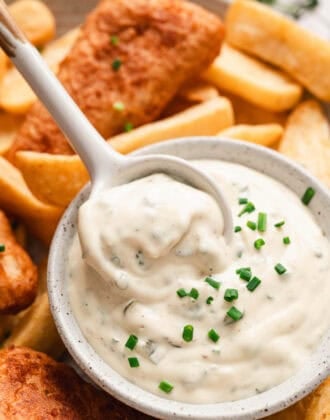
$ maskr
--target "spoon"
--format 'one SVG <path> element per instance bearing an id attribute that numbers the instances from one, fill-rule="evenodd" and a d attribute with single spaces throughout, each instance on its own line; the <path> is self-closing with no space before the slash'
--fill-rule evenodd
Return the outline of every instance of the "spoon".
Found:
<path id="1" fill-rule="evenodd" d="M 89 173 L 92 187 L 90 198 L 109 188 L 127 183 L 154 173 L 164 173 L 207 193 L 214 198 L 222 213 L 224 222 L 224 236 L 227 242 L 231 240 L 233 229 L 232 213 L 224 196 L 215 183 L 206 175 L 183 159 L 161 155 L 152 155 L 140 157 L 130 157 L 124 156 L 115 151 L 99 134 L 69 95 L 63 86 L 46 65 L 36 48 L 31 45 L 13 20 L 4 1 L 0 0 L 0 45 L 52 116 L 68 140 L 72 147 L 80 157 Z"/>

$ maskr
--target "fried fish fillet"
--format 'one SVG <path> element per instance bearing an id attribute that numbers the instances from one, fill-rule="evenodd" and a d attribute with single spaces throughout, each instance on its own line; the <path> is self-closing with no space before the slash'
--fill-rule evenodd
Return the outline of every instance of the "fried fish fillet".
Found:
<path id="1" fill-rule="evenodd" d="M 32 303 L 37 293 L 37 270 L 35 266 L 28 255 L 24 250 L 17 242 L 9 223 L 4 213 L 0 210 L 0 244 L 2 247 L 0 254 L 0 314 L 12 314 L 24 309 Z"/>
<path id="2" fill-rule="evenodd" d="M 127 124 L 135 127 L 155 120 L 185 82 L 199 75 L 213 60 L 219 52 L 224 34 L 224 28 L 218 17 L 191 3 L 179 0 L 103 0 L 89 16 L 82 29 L 80 36 L 67 57 L 60 66 L 58 77 L 79 106 L 103 137 L 107 138 L 124 131 Z M 38 101 L 28 114 L 8 155 L 12 161 L 17 150 L 30 150 L 58 154 L 69 154 L 73 153 L 65 138 L 42 105 Z"/>
<path id="3" fill-rule="evenodd" d="M 27 348 L 12 347 L 12 348 L 0 351 L 0 417 L 9 420 L 41 420 L 55 419 L 86 420 L 102 420 L 106 419 L 117 420 L 133 419 L 140 420 L 150 418 L 125 406 L 81 379 L 72 368 L 62 363 L 57 362 L 44 354 Z"/>

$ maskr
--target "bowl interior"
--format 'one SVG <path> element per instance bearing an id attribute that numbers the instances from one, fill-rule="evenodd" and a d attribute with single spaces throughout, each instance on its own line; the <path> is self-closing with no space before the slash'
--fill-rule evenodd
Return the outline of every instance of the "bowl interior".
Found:
<path id="1" fill-rule="evenodd" d="M 67 348 L 82 370 L 93 380 L 105 390 L 128 405 L 154 416 L 164 418 L 225 419 L 259 418 L 283 409 L 312 391 L 330 372 L 330 330 L 326 335 L 315 352 L 300 371 L 283 383 L 261 394 L 240 401 L 198 405 L 170 401 L 147 392 L 127 381 L 102 360 L 85 339 L 76 322 L 70 307 L 67 291 L 65 273 L 65 263 L 67 259 L 67 252 L 76 229 L 77 208 L 88 198 L 89 190 L 88 185 L 68 208 L 60 223 L 52 243 L 48 268 L 48 285 L 51 309 L 60 334 Z M 317 192 L 309 207 L 315 218 L 327 237 L 330 239 L 330 194 L 320 183 L 301 168 L 272 150 L 237 141 L 201 137 L 168 141 L 139 150 L 135 155 L 148 154 L 169 154 L 188 159 L 217 159 L 245 165 L 272 177 L 285 185 L 300 197 L 309 186 L 313 187 Z"/>

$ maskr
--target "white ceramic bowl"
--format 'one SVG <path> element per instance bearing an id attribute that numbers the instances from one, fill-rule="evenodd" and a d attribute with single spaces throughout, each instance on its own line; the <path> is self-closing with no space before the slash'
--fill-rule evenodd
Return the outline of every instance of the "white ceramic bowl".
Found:
<path id="1" fill-rule="evenodd" d="M 65 276 L 65 265 L 71 240 L 76 229 L 77 208 L 88 198 L 90 188 L 86 187 L 70 206 L 63 217 L 53 240 L 48 264 L 48 286 L 51 309 L 59 332 L 68 350 L 83 372 L 102 388 L 121 401 L 141 411 L 159 418 L 198 419 L 245 419 L 260 418 L 283 409 L 300 399 L 313 390 L 330 372 L 330 329 L 317 349 L 300 371 L 283 383 L 265 392 L 243 400 L 222 403 L 197 405 L 172 401 L 154 395 L 129 382 L 103 361 L 88 343 L 80 330 L 71 310 L 67 290 L 67 280 Z M 191 138 L 168 141 L 139 150 L 136 155 L 156 153 L 171 154 L 187 159 L 219 159 L 244 165 L 266 174 L 281 182 L 301 197 L 307 187 L 312 186 L 317 192 L 309 207 L 325 234 L 330 240 L 330 193 L 320 183 L 301 168 L 276 152 L 265 148 L 237 141 L 211 138 Z"/>

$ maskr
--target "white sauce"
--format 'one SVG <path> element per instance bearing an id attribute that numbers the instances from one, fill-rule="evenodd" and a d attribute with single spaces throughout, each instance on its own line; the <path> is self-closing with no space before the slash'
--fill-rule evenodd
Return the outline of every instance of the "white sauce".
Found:
<path id="1" fill-rule="evenodd" d="M 209 403 L 240 399 L 261 392 L 282 382 L 296 372 L 311 354 L 329 326 L 330 312 L 330 246 L 309 211 L 294 194 L 282 185 L 266 176 L 242 166 L 216 161 L 195 162 L 221 185 L 232 206 L 235 225 L 242 226 L 242 231 L 235 233 L 229 249 L 222 238 L 223 222 L 220 212 L 212 198 L 203 193 L 160 174 L 154 175 L 112 190 L 85 204 L 80 211 L 79 229 L 84 249 L 83 258 L 78 236 L 75 237 L 67 261 L 70 299 L 75 316 L 86 338 L 105 361 L 130 381 L 153 393 L 175 400 L 196 403 Z M 239 278 L 235 270 L 247 266 L 263 282 L 252 292 L 246 289 L 247 282 Z M 263 233 L 249 229 L 246 225 L 247 220 L 257 222 L 258 212 L 268 213 L 267 230 Z M 238 197 L 246 197 L 257 207 L 253 213 L 237 216 L 244 206 L 238 204 Z M 233 305 L 245 314 L 239 321 L 229 323 L 226 313 Z M 239 293 L 238 299 L 230 303 L 223 300 L 226 288 L 236 288 Z M 181 287 L 188 292 L 194 287 L 200 295 L 196 300 L 189 297 L 180 298 L 176 293 Z M 194 336 L 191 342 L 184 341 L 182 335 L 183 327 L 188 324 L 194 325 Z M 131 333 L 139 338 L 133 351 L 124 346 Z M 173 384 L 173 390 L 167 394 L 157 388 L 161 380 Z M 217 291 L 203 280 L 210 275 L 222 285 Z M 208 331 L 213 328 L 221 337 L 215 344 L 208 336 Z M 133 369 L 129 366 L 128 357 L 138 357 L 140 366 Z M 273 268 L 280 262 L 288 271 L 280 276 Z M 254 249 L 254 241 L 259 238 L 265 239 L 265 245 L 259 250 Z M 275 228 L 273 224 L 285 220 L 284 227 Z M 283 245 L 283 238 L 289 236 L 292 243 Z M 209 306 L 206 301 L 210 295 L 215 298 Z"/>

